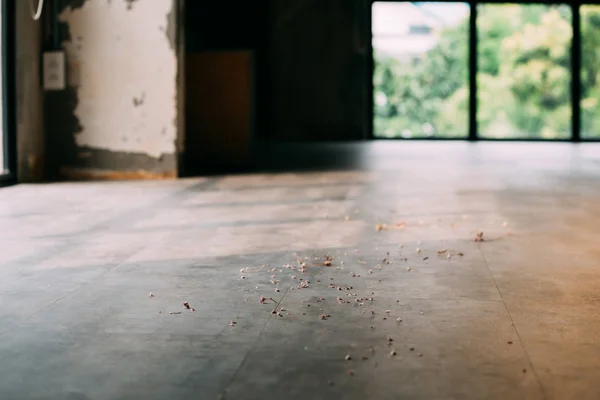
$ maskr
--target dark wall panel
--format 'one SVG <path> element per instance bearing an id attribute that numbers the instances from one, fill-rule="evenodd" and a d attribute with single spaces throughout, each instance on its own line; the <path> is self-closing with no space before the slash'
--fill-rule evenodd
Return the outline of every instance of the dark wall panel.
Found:
<path id="1" fill-rule="evenodd" d="M 353 140 L 366 138 L 369 124 L 368 99 L 369 94 L 368 73 L 368 50 L 369 30 L 368 1 L 360 0 L 271 0 L 269 27 L 269 39 L 270 103 L 269 122 L 272 138 L 286 140 Z"/>

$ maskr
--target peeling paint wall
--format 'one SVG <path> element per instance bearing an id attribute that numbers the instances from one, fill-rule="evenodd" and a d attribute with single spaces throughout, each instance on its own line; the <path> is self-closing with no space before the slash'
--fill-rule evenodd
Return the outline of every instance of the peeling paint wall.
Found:
<path id="1" fill-rule="evenodd" d="M 54 156 L 54 167 L 69 177 L 86 175 L 82 170 L 94 171 L 88 176 L 95 177 L 104 170 L 111 176 L 119 172 L 130 174 L 138 170 L 140 177 L 155 177 L 175 176 L 177 169 L 176 147 L 178 134 L 178 53 L 175 37 L 178 29 L 174 26 L 178 0 L 71 0 L 60 12 L 58 18 L 63 29 L 62 46 L 66 53 L 68 90 L 60 93 L 49 93 L 47 99 L 47 111 L 52 114 L 47 121 L 49 132 L 54 132 L 51 145 Z"/>

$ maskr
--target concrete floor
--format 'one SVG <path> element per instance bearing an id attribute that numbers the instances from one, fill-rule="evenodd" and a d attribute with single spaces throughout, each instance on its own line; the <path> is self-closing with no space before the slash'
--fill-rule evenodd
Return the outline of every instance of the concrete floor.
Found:
<path id="1" fill-rule="evenodd" d="M 330 160 L 352 153 L 353 162 L 329 172 L 263 173 L 160 182 L 78 183 L 14 186 L 0 190 L 0 398 L 5 399 L 527 399 L 600 399 L 600 162 L 600 145 L 501 143 L 378 142 L 367 145 L 330 146 Z M 260 295 L 274 298 L 278 304 L 259 304 Z M 478 230 L 485 232 L 482 244 L 473 241 Z M 333 258 L 331 266 L 322 266 L 325 254 Z M 195 311 L 183 308 L 186 300 Z M 320 161 L 305 157 L 312 165 Z"/>

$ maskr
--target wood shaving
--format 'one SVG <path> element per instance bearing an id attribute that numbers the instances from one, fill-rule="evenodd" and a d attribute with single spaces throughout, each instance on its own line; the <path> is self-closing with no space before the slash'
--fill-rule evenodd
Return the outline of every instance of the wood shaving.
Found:
<path id="1" fill-rule="evenodd" d="M 259 304 L 266 304 L 267 301 L 271 301 L 275 303 L 277 302 L 272 298 L 270 297 L 267 298 L 263 296 L 260 296 Z"/>

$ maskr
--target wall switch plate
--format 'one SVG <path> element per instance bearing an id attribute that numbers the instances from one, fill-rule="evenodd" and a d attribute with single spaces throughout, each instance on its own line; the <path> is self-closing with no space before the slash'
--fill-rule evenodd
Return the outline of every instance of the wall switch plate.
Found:
<path id="1" fill-rule="evenodd" d="M 66 87 L 65 60 L 65 53 L 62 51 L 43 52 L 43 80 L 44 90 L 64 90 Z"/>

